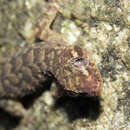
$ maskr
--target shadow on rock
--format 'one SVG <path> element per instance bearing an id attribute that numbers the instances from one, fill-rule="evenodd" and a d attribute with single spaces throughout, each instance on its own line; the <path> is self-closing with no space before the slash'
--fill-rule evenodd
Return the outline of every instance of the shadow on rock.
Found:
<path id="1" fill-rule="evenodd" d="M 63 108 L 66 112 L 70 121 L 71 121 L 81 118 L 87 118 L 91 120 L 96 120 L 99 116 L 101 112 L 100 98 L 98 97 L 71 97 L 68 96 L 60 98 L 56 101 L 55 106 L 56 109 L 61 108 Z"/>

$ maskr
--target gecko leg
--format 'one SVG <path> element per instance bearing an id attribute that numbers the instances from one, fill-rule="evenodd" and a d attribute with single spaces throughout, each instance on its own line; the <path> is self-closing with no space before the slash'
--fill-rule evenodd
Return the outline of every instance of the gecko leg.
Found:
<path id="1" fill-rule="evenodd" d="M 23 124 L 25 124 L 33 120 L 33 118 L 28 110 L 24 108 L 24 106 L 19 101 L 11 99 L 1 99 L 0 102 L 0 108 L 1 108 L 12 115 L 12 116 L 21 118 L 21 121 L 19 121 Z"/>
<path id="2" fill-rule="evenodd" d="M 36 36 L 40 38 L 40 40 L 42 40 L 48 42 L 56 42 L 60 43 L 64 42 L 63 38 L 56 32 L 53 30 L 50 29 L 51 25 L 56 17 L 57 13 L 60 12 L 61 8 L 62 8 L 63 4 L 67 2 L 67 0 L 50 0 L 48 4 L 48 9 L 44 16 L 40 21 L 38 24 L 38 25 L 35 31 L 36 32 Z"/>

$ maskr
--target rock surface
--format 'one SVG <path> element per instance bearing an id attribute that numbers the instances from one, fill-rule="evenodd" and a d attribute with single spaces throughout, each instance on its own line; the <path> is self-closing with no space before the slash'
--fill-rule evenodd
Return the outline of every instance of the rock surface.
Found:
<path id="1" fill-rule="evenodd" d="M 35 100 L 29 97 L 26 102 L 24 98 L 22 101 L 24 105 L 30 112 L 34 120 L 25 125 L 18 122 L 19 120 L 13 117 L 2 109 L 0 115 L 0 130 L 4 130 L 8 129 L 13 130 L 37 130 L 76 130 L 97 129 L 103 130 L 106 129 L 112 129 L 116 130 L 125 128 L 130 130 L 130 57 L 130 7 L 130 0 L 122 0 L 97 0 L 99 1 L 91 0 L 70 0 L 64 7 L 61 11 L 57 16 L 53 24 L 52 28 L 61 34 L 68 43 L 73 44 L 78 44 L 86 48 L 90 51 L 95 62 L 99 68 L 102 75 L 103 80 L 104 84 L 103 90 L 100 97 L 95 98 L 79 97 L 70 97 L 68 96 L 56 99 L 52 95 L 52 90 L 46 90 L 38 97 L 34 96 Z M 34 30 L 36 24 L 41 15 L 46 12 L 47 8 L 47 2 L 44 0 L 26 0 L 20 1 L 14 0 L 10 1 L 6 0 L 1 0 L 0 3 L 0 57 L 3 61 L 5 56 L 13 55 L 21 48 L 26 45 L 35 44 L 34 41 L 35 41 Z"/>

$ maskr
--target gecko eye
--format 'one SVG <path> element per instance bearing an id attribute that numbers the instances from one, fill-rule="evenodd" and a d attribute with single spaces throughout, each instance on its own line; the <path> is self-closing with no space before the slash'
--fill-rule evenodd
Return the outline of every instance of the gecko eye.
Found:
<path id="1" fill-rule="evenodd" d="M 74 59 L 76 63 L 77 62 L 80 62 L 84 60 L 83 58 L 79 57 L 78 57 Z"/>
<path id="2" fill-rule="evenodd" d="M 76 66 L 79 67 L 84 66 L 88 66 L 89 64 L 89 60 L 86 58 L 79 57 L 72 59 L 72 63 Z"/>

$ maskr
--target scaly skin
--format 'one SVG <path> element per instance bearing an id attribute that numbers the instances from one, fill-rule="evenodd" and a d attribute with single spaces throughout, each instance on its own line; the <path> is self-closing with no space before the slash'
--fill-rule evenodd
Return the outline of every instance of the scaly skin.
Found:
<path id="1" fill-rule="evenodd" d="M 100 74 L 98 70 L 92 60 L 89 56 L 87 50 L 79 47 L 80 46 L 73 46 L 61 45 L 49 43 L 44 44 L 40 43 L 41 44 L 35 44 L 34 46 L 27 48 L 21 52 L 16 56 L 11 58 L 8 60 L 4 62 L 0 62 L 0 98 L 8 97 L 11 98 L 15 98 L 22 97 L 32 92 L 36 91 L 36 89 L 40 87 L 44 87 L 41 83 L 45 81 L 50 73 L 53 75 L 65 90 L 70 91 L 77 93 L 85 93 L 91 96 L 95 96 L 99 94 L 102 88 L 102 82 Z"/>

